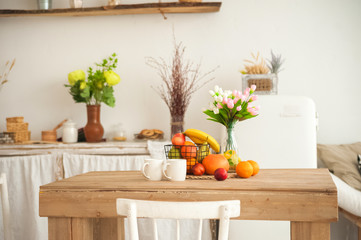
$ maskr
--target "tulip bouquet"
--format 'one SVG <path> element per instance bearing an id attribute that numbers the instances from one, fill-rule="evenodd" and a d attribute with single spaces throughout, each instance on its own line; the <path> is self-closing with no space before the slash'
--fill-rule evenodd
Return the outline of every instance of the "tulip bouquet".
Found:
<path id="1" fill-rule="evenodd" d="M 238 163 L 240 159 L 237 154 L 238 148 L 236 143 L 236 139 L 234 135 L 234 127 L 237 122 L 252 118 L 258 116 L 259 106 L 250 106 L 249 104 L 254 101 L 257 100 L 258 96 L 253 94 L 256 89 L 256 85 L 252 85 L 251 88 L 246 88 L 243 93 L 237 90 L 232 91 L 228 90 L 223 91 L 221 87 L 215 86 L 214 91 L 210 89 L 209 93 L 214 98 L 210 105 L 209 109 L 205 110 L 204 113 L 209 116 L 208 120 L 220 123 L 226 127 L 227 133 L 227 137 L 225 145 L 224 154 L 230 164 L 231 168 L 235 168 Z"/>
<path id="2" fill-rule="evenodd" d="M 115 99 L 113 93 L 113 86 L 120 82 L 120 78 L 118 74 L 113 71 L 116 67 L 118 60 L 115 53 L 106 59 L 103 59 L 102 63 L 96 63 L 96 70 L 89 66 L 88 73 L 88 78 L 86 81 L 86 75 L 83 70 L 77 70 L 72 72 L 68 74 L 68 78 L 69 84 L 65 84 L 65 87 L 70 87 L 69 92 L 73 98 L 76 103 L 84 102 L 88 105 L 99 105 L 102 101 L 109 106 L 114 107 L 115 105 Z"/>
<path id="3" fill-rule="evenodd" d="M 209 109 L 205 110 L 204 113 L 209 116 L 208 120 L 219 122 L 227 128 L 232 127 L 238 122 L 258 116 L 259 106 L 249 106 L 249 102 L 250 103 L 257 100 L 258 96 L 253 94 L 257 86 L 253 85 L 252 84 L 251 88 L 247 88 L 242 95 L 241 91 L 234 90 L 233 92 L 229 90 L 224 91 L 216 85 L 213 92 L 213 90 L 208 91 L 212 97 L 213 97 L 214 101 L 210 103 Z"/>

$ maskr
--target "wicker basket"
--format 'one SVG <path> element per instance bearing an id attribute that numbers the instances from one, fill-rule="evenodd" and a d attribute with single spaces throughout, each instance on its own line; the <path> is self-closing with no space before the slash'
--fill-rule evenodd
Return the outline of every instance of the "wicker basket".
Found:
<path id="1" fill-rule="evenodd" d="M 21 131 L 17 132 L 5 132 L 5 134 L 9 134 L 10 137 L 13 138 L 14 142 L 17 143 L 29 141 L 31 136 L 31 132 L 29 131 Z"/>
<path id="2" fill-rule="evenodd" d="M 165 151 L 166 159 L 181 159 L 179 158 L 187 159 L 187 174 L 191 174 L 192 172 L 192 168 L 197 162 L 201 163 L 204 158 L 210 154 L 210 147 L 208 144 L 196 146 L 188 145 L 184 145 L 180 146 L 178 145 L 173 145 L 169 144 L 171 145 L 165 145 L 164 147 Z"/>
<path id="3" fill-rule="evenodd" d="M 246 88 L 250 88 L 252 85 L 256 85 L 256 91 L 255 89 L 256 94 L 260 95 L 265 94 L 265 95 L 270 94 L 278 94 L 278 78 L 276 74 L 246 74 L 242 75 L 242 89 L 245 90 Z"/>
<path id="4" fill-rule="evenodd" d="M 7 122 L 7 132 L 15 132 L 24 131 L 28 131 L 28 123 L 19 123 Z"/>
<path id="5" fill-rule="evenodd" d="M 7 123 L 23 123 L 24 121 L 24 117 L 9 117 L 11 118 L 6 118 Z"/>

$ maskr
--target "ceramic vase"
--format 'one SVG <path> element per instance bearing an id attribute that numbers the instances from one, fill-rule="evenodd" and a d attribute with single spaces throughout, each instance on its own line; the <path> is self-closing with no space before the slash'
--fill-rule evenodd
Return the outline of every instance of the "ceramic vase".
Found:
<path id="1" fill-rule="evenodd" d="M 87 123 L 85 127 L 84 126 L 84 131 L 85 137 L 87 142 L 101 142 L 104 132 L 103 126 L 101 125 L 100 118 L 100 106 L 102 105 L 87 105 Z"/>

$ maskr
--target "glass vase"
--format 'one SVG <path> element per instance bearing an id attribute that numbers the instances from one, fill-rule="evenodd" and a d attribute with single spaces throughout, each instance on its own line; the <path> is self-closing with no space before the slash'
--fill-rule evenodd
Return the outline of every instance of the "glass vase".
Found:
<path id="1" fill-rule="evenodd" d="M 224 152 L 227 159 L 230 165 L 230 169 L 235 169 L 237 164 L 238 164 L 239 159 L 238 154 L 238 147 L 235 135 L 234 126 L 234 124 L 230 124 L 226 129 L 227 133 L 226 135 Z"/>
<path id="2" fill-rule="evenodd" d="M 256 85 L 256 89 L 255 93 L 258 95 L 277 95 L 278 93 L 278 78 L 277 74 L 271 73 L 273 74 L 246 74 L 242 75 L 242 89 L 245 90 L 248 86 L 249 88 L 253 85 Z"/>
<path id="3" fill-rule="evenodd" d="M 178 133 L 182 133 L 184 130 L 184 115 L 172 115 L 171 118 L 171 134 L 170 138 L 171 140 L 174 135 L 174 134 Z"/>

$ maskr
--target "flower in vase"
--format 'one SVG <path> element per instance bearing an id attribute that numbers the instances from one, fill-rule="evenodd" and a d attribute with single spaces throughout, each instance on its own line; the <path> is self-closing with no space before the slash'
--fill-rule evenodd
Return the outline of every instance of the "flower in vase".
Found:
<path id="1" fill-rule="evenodd" d="M 215 86 L 214 90 L 209 91 L 214 100 L 210 105 L 209 109 L 208 109 L 203 112 L 209 116 L 208 120 L 210 120 L 221 123 L 226 127 L 233 127 L 237 122 L 252 118 L 258 116 L 259 107 L 249 106 L 249 102 L 250 103 L 257 100 L 258 96 L 253 94 L 257 86 L 253 85 L 251 87 L 246 89 L 242 95 L 241 91 L 235 90 L 232 91 L 228 90 L 223 91 L 221 87 Z M 224 100 L 220 101 L 221 97 Z"/>
<path id="2" fill-rule="evenodd" d="M 95 64 L 96 68 L 89 67 L 88 71 L 88 75 L 87 79 L 84 70 L 76 70 L 68 74 L 68 80 L 69 84 L 65 84 L 65 87 L 69 87 L 69 92 L 73 98 L 76 103 L 84 102 L 88 105 L 99 105 L 102 101 L 109 106 L 114 107 L 115 105 L 115 100 L 113 86 L 117 85 L 121 80 L 118 74 L 113 71 L 116 67 L 118 60 L 115 53 L 106 59 L 103 59 L 102 63 Z"/>
<path id="3" fill-rule="evenodd" d="M 202 111 L 209 117 L 206 119 L 216 122 L 220 123 L 226 127 L 227 131 L 227 140 L 225 148 L 225 155 L 229 163 L 231 168 L 235 168 L 239 161 L 239 157 L 237 154 L 237 145 L 235 139 L 233 130 L 236 123 L 248 119 L 258 116 L 259 106 L 250 106 L 249 104 L 257 100 L 257 96 L 253 94 L 257 86 L 253 85 L 252 84 L 251 88 L 246 88 L 242 95 L 242 91 L 234 90 L 233 91 L 227 90 L 224 91 L 216 85 L 213 92 L 211 89 L 210 93 L 213 98 L 213 102 L 210 102 L 209 109 Z M 227 157 L 229 152 L 232 152 L 232 157 Z M 222 102 L 217 100 L 222 98 Z"/>

